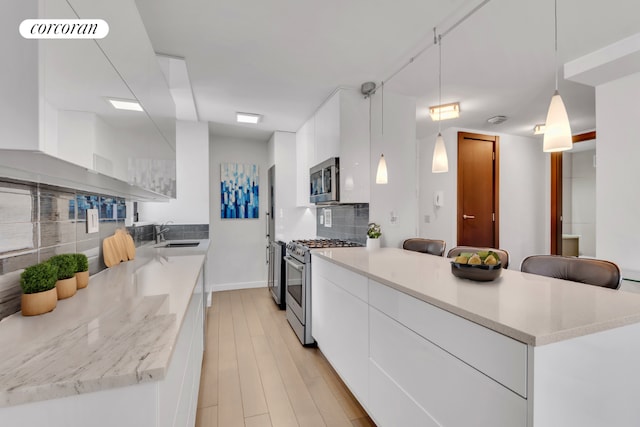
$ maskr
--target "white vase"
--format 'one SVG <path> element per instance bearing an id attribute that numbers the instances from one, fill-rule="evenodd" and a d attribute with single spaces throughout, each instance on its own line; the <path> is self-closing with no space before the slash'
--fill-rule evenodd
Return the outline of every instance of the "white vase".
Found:
<path id="1" fill-rule="evenodd" d="M 366 248 L 369 250 L 379 249 L 380 247 L 380 238 L 371 238 L 367 237 L 366 244 Z"/>

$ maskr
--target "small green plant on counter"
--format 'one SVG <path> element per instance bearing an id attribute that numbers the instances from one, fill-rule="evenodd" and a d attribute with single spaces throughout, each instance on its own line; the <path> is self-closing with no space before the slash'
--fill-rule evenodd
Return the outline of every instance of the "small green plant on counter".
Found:
<path id="1" fill-rule="evenodd" d="M 381 227 L 379 224 L 373 223 L 369 223 L 368 226 L 367 236 L 372 239 L 376 239 L 380 238 L 381 234 Z"/>
<path id="2" fill-rule="evenodd" d="M 73 254 L 63 254 L 54 256 L 47 261 L 57 267 L 57 279 L 60 280 L 68 279 L 75 276 L 76 271 L 77 267 L 76 260 Z"/>
<path id="3" fill-rule="evenodd" d="M 76 272 L 83 272 L 88 271 L 89 266 L 88 265 L 88 259 L 86 255 L 82 253 L 74 253 L 76 254 L 71 254 L 74 258 L 76 262 Z"/>
<path id="4" fill-rule="evenodd" d="M 57 280 L 57 268 L 55 265 L 48 262 L 44 262 L 39 264 L 33 265 L 28 267 L 21 273 L 20 282 L 21 287 L 24 294 L 30 294 L 48 291 L 54 288 Z"/>

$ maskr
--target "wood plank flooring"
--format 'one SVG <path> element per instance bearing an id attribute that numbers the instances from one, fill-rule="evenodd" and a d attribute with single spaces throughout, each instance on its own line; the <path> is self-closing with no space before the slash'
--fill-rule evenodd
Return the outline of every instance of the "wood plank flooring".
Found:
<path id="1" fill-rule="evenodd" d="M 213 303 L 208 312 L 207 332 L 197 412 L 196 427 L 313 427 L 317 426 L 338 427 L 376 427 L 317 348 L 305 348 L 300 343 L 286 320 L 284 311 L 278 310 L 266 288 L 218 292 L 213 294 Z"/>

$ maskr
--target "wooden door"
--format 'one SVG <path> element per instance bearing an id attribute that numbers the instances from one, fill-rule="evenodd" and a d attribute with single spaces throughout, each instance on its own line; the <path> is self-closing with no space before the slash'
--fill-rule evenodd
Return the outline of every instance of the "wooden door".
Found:
<path id="1" fill-rule="evenodd" d="M 498 213 L 499 199 L 499 137 L 493 136 L 458 132 L 458 197 L 457 220 L 457 245 L 463 245 L 499 248 L 499 217 Z"/>

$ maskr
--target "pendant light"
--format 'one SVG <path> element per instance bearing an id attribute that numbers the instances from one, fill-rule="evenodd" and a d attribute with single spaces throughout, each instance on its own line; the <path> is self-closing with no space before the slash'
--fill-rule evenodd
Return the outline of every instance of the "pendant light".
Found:
<path id="1" fill-rule="evenodd" d="M 543 142 L 543 152 L 556 152 L 568 150 L 572 148 L 572 138 L 570 125 L 566 109 L 558 90 L 558 60 L 557 37 L 557 0 L 554 0 L 554 17 L 555 51 L 555 92 L 551 99 L 546 121 Z"/>
<path id="2" fill-rule="evenodd" d="M 432 173 L 439 173 L 448 172 L 448 159 L 444 140 L 441 134 L 441 120 L 438 120 L 438 134 L 436 140 L 433 154 L 432 169 Z M 436 28 L 434 28 L 434 43 L 438 43 L 439 49 L 439 105 L 442 105 L 442 99 L 441 95 L 442 89 L 442 81 L 441 77 L 442 73 L 442 58 L 441 35 L 436 36 Z"/>
<path id="3" fill-rule="evenodd" d="M 383 154 L 382 153 L 377 167 L 376 180 L 376 184 L 387 184 L 388 182 L 387 165 Z M 384 136 L 384 81 L 381 84 L 381 116 L 382 136 Z"/>

